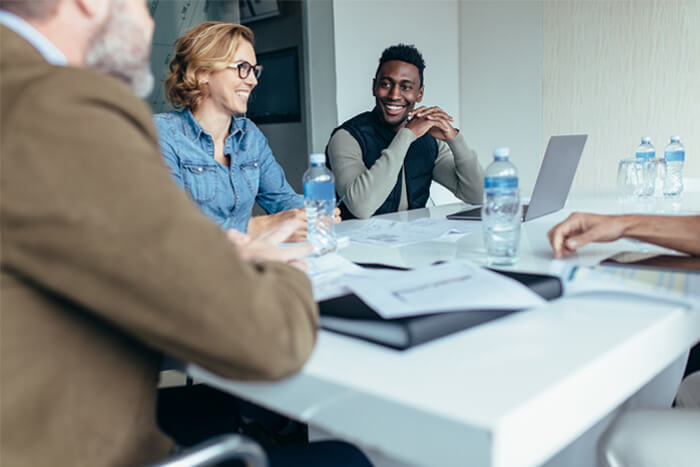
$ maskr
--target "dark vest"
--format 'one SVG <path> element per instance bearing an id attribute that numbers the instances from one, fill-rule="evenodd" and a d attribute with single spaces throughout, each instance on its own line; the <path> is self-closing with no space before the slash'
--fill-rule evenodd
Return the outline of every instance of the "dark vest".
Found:
<path id="1" fill-rule="evenodd" d="M 426 134 L 411 144 L 405 157 L 403 165 L 406 176 L 408 208 L 412 209 L 425 207 L 429 196 L 433 168 L 438 154 L 438 146 L 437 141 L 432 135 Z M 372 111 L 360 114 L 347 121 L 333 131 L 333 134 L 341 128 L 349 132 L 361 146 L 365 167 L 370 168 L 381 155 L 381 151 L 387 148 L 396 134 L 393 129 L 385 124 Z M 401 195 L 403 176 L 399 173 L 394 187 L 384 203 L 375 211 L 374 215 L 396 212 L 399 206 Z M 351 219 L 356 218 L 343 203 L 340 204 L 342 219 Z"/>

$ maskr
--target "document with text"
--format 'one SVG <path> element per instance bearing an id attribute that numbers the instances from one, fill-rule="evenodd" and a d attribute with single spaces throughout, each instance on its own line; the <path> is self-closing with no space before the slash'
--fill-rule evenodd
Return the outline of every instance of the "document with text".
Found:
<path id="1" fill-rule="evenodd" d="M 394 270 L 378 269 L 370 269 L 364 268 L 355 264 L 336 253 L 331 253 L 318 257 L 311 257 L 307 258 L 308 269 L 307 274 L 312 283 L 314 298 L 317 302 L 349 294 L 351 291 L 347 286 L 347 282 L 350 278 L 355 277 L 376 278 L 383 275 L 394 273 Z"/>
<path id="2" fill-rule="evenodd" d="M 449 311 L 526 309 L 543 304 L 545 300 L 522 284 L 516 281 L 480 267 L 466 260 L 462 260 L 406 271 L 393 271 L 385 272 L 378 281 L 376 277 L 346 276 L 347 287 L 380 315 L 387 319 Z"/>
<path id="3" fill-rule="evenodd" d="M 676 302 L 692 306 L 700 306 L 700 272 L 694 271 L 667 270 L 655 268 L 598 265 L 593 267 L 573 267 L 566 274 L 564 283 L 566 295 L 600 292 L 612 292 L 636 295 Z"/>
<path id="4" fill-rule="evenodd" d="M 481 224 L 477 222 L 469 222 L 427 218 L 422 218 L 407 222 L 395 221 L 377 218 L 373 218 L 360 227 L 346 233 L 351 242 L 383 245 L 390 246 L 398 246 L 437 239 L 458 238 L 465 234 L 481 231 Z"/>

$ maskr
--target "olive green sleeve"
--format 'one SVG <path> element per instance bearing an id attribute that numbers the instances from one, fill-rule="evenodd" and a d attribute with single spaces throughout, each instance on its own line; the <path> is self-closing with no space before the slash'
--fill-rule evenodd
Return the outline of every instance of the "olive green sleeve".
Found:
<path id="1" fill-rule="evenodd" d="M 483 193 L 483 170 L 478 160 L 476 152 L 469 148 L 462 135 L 458 133 L 456 137 L 446 142 L 438 141 L 439 152 L 433 172 L 433 179 L 447 188 L 463 201 L 472 204 L 481 204 Z"/>
<path id="2" fill-rule="evenodd" d="M 411 130 L 403 128 L 397 132 L 395 137 L 387 148 L 382 151 L 381 155 L 369 169 L 365 166 L 360 145 L 350 133 L 343 129 L 338 130 L 331 138 L 328 145 L 328 154 L 333 172 L 336 179 L 336 189 L 340 197 L 344 197 L 344 202 L 350 211 L 358 218 L 369 218 L 378 209 L 387 198 L 396 184 L 397 177 L 403 166 L 404 160 L 410 146 L 416 138 Z"/>

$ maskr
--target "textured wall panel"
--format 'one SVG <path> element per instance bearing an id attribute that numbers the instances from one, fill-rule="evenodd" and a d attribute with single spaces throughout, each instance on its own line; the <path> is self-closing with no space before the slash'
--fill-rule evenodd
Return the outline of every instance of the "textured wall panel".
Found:
<path id="1" fill-rule="evenodd" d="M 575 182 L 575 187 L 614 187 L 617 159 L 631 156 L 642 135 L 650 135 L 658 151 L 662 151 L 670 135 L 679 134 L 687 149 L 685 176 L 700 177 L 700 1 L 623 1 L 552 1 L 543 3 L 542 104 L 542 139 L 544 145 L 549 135 L 577 132 L 589 133 L 589 138 Z"/>

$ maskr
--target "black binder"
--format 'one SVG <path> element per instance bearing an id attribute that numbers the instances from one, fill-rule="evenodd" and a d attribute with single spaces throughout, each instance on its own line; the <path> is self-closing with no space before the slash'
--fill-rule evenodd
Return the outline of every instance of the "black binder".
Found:
<path id="1" fill-rule="evenodd" d="M 473 310 L 437 313 L 387 320 L 379 315 L 354 294 L 352 294 L 323 301 L 319 303 L 321 313 L 320 322 L 323 329 L 358 338 L 397 349 L 402 350 L 466 329 L 506 316 L 521 310 Z M 547 300 L 560 297 L 562 293 L 562 284 L 558 277 L 546 275 L 500 271 L 495 271 L 522 283 Z"/>

